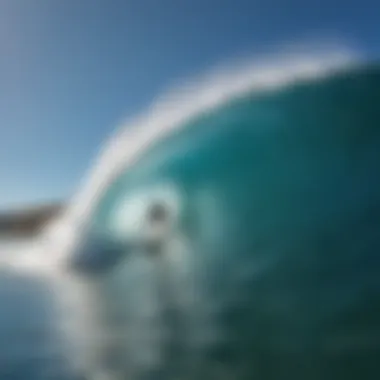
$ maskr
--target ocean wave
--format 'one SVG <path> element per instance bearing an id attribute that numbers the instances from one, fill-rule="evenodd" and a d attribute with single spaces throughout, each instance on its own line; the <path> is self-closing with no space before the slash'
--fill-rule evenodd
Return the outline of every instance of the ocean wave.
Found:
<path id="1" fill-rule="evenodd" d="M 145 112 L 125 123 L 108 141 L 87 177 L 85 177 L 80 190 L 72 200 L 60 219 L 45 231 L 43 240 L 56 241 L 55 247 L 67 252 L 75 241 L 75 234 L 85 222 L 95 204 L 107 186 L 120 171 L 133 165 L 136 159 L 154 143 L 163 139 L 175 130 L 182 128 L 190 118 L 222 106 L 231 100 L 246 94 L 273 91 L 299 81 L 317 79 L 362 63 L 363 57 L 357 51 L 340 45 L 331 45 L 324 49 L 321 45 L 316 49 L 304 47 L 300 49 L 291 48 L 279 49 L 278 53 L 252 59 L 246 59 L 227 65 L 223 65 L 196 79 L 190 80 L 159 97 Z"/>

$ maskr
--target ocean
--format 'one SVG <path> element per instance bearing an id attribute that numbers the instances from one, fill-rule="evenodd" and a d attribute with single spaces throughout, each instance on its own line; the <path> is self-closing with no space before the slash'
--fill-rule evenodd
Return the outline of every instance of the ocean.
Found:
<path id="1" fill-rule="evenodd" d="M 75 378 L 70 371 L 64 346 L 59 337 L 59 331 L 54 300 L 47 285 L 42 278 L 20 274 L 12 270 L 0 268 L 0 380 L 71 380 Z M 0 240 L 0 259 L 5 261 L 8 257 L 20 254 L 32 241 L 22 240 L 3 237 Z"/>
<path id="2" fill-rule="evenodd" d="M 182 214 L 181 232 L 190 242 L 186 261 L 177 260 L 164 275 L 149 260 L 149 271 L 138 265 L 126 266 L 120 277 L 110 275 L 102 294 L 111 302 L 103 309 L 109 313 L 104 329 L 127 323 L 133 339 L 114 336 L 115 368 L 129 374 L 127 358 L 134 364 L 132 379 L 179 379 L 218 380 L 222 378 L 269 380 L 350 380 L 379 378 L 380 274 L 380 191 L 379 66 L 354 69 L 323 80 L 311 80 L 263 93 L 245 93 L 211 112 L 188 120 L 183 129 L 169 135 L 146 152 L 132 169 L 127 170 L 110 186 L 104 168 L 115 169 L 115 163 L 124 164 L 133 148 L 122 143 L 110 147 L 112 162 L 106 161 L 94 175 L 82 197 L 77 199 L 73 215 L 82 215 L 82 201 L 97 200 L 88 206 L 94 226 L 118 242 L 118 221 L 123 229 L 129 224 L 123 219 L 109 217 L 126 195 L 139 195 L 144 184 L 168 178 L 187 191 L 183 199 L 192 201 Z M 0 268 L 0 380 L 74 379 L 67 357 L 67 349 L 61 339 L 54 296 L 42 278 Z M 0 261 L 19 254 L 32 241 L 3 239 L 0 243 Z M 156 367 L 147 368 L 144 361 L 146 353 L 160 359 L 160 377 L 156 375 Z M 216 203 L 208 203 L 198 196 L 201 188 L 215 190 Z M 182 299 L 192 284 L 200 297 Z M 155 306 L 156 277 L 163 306 Z M 94 261 L 94 250 L 83 248 L 82 256 Z M 105 192 L 100 199 L 92 196 L 99 191 L 98 184 L 105 184 Z M 143 246 L 132 258 L 147 260 Z M 150 332 L 162 329 L 171 334 L 152 334 L 153 341 L 145 338 Z M 60 249 L 62 242 L 60 235 L 54 248 Z M 68 227 L 73 227 L 73 219 L 67 218 Z M 127 262 L 124 250 L 118 257 Z M 93 248 L 95 239 L 85 241 Z M 117 147 L 123 154 L 114 154 Z"/>

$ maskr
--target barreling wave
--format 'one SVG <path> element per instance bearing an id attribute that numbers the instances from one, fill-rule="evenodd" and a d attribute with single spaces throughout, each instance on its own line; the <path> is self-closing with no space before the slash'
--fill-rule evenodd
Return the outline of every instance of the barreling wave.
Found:
<path id="1" fill-rule="evenodd" d="M 46 228 L 42 235 L 43 244 L 54 245 L 55 258 L 65 256 L 75 242 L 75 236 L 90 215 L 93 207 L 105 189 L 119 172 L 133 165 L 139 157 L 153 144 L 164 139 L 174 131 L 185 127 L 190 119 L 221 107 L 234 99 L 250 94 L 272 92 L 297 82 L 315 80 L 353 67 L 363 62 L 363 58 L 357 51 L 341 46 L 331 45 L 324 49 L 319 46 L 314 52 L 313 48 L 297 50 L 290 49 L 265 57 L 247 60 L 226 66 L 222 66 L 195 80 L 191 80 L 158 98 L 145 112 L 124 124 L 109 140 L 103 149 L 80 190 L 60 217 Z"/>
<path id="2" fill-rule="evenodd" d="M 355 50 L 340 44 L 327 44 L 327 47 L 312 44 L 309 48 L 296 49 L 292 48 L 278 49 L 279 53 L 261 57 L 246 59 L 227 65 L 222 65 L 195 79 L 190 80 L 159 97 L 145 112 L 131 119 L 122 125 L 104 146 L 93 166 L 69 204 L 55 219 L 42 229 L 40 236 L 28 247 L 15 257 L 3 257 L 0 263 L 0 267 L 10 267 L 14 270 L 24 270 L 49 274 L 60 270 L 61 262 L 75 245 L 78 233 L 91 215 L 91 211 L 105 189 L 119 172 L 132 166 L 140 156 L 154 144 L 163 140 L 174 131 L 187 127 L 189 120 L 222 107 L 235 99 L 249 95 L 275 91 L 298 82 L 307 81 L 317 81 L 322 78 L 358 66 L 364 62 L 363 56 Z"/>

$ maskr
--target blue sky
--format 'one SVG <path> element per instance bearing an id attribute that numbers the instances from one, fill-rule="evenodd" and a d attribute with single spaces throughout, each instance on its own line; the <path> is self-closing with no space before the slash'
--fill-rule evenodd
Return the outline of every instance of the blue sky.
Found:
<path id="1" fill-rule="evenodd" d="M 339 37 L 360 47 L 373 56 L 378 56 L 380 49 L 379 18 L 380 2 L 372 0 L 281 0 L 25 0 L 0 0 L 0 209 L 25 204 L 70 196 L 95 157 L 102 142 L 124 118 L 134 114 L 150 103 L 154 97 L 178 79 L 199 73 L 220 62 L 240 55 L 253 54 L 285 42 L 330 36 Z"/>

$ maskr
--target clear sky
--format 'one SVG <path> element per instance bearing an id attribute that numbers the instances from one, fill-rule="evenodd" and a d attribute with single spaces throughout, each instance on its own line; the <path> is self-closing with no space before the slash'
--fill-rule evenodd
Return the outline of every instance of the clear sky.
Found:
<path id="1" fill-rule="evenodd" d="M 295 40 L 328 36 L 340 37 L 359 46 L 370 54 L 378 56 L 380 49 L 380 1 L 373 0 L 119 0 L 0 0 L 0 209 L 42 200 L 62 198 L 70 195 L 90 165 L 102 142 L 124 118 L 134 114 L 150 103 L 153 98 L 179 78 L 191 76 L 227 59 L 261 51 L 269 46 Z"/>

